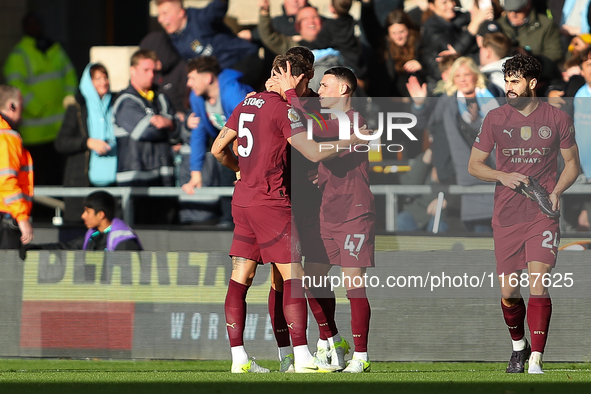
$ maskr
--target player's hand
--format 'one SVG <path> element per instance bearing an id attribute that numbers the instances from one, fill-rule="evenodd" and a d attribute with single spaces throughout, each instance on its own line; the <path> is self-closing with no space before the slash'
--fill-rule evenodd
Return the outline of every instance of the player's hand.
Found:
<path id="1" fill-rule="evenodd" d="M 419 71 L 422 69 L 422 65 L 420 64 L 418 60 L 414 59 L 409 61 L 408 61 L 403 65 L 403 69 L 407 72 L 410 73 L 414 73 Z"/>
<path id="2" fill-rule="evenodd" d="M 560 209 L 560 196 L 559 196 L 554 192 L 549 195 L 549 199 L 552 205 L 552 210 L 555 211 L 559 211 Z"/>
<path id="3" fill-rule="evenodd" d="M 420 84 L 418 80 L 415 76 L 410 76 L 406 85 L 408 90 L 411 97 L 416 105 L 419 106 L 423 105 L 427 96 L 427 83 Z"/>
<path id="4" fill-rule="evenodd" d="M 110 145 L 107 142 L 100 139 L 91 138 L 87 138 L 87 145 L 88 149 L 92 150 L 98 154 L 98 155 L 102 156 L 109 152 L 111 149 Z"/>
<path id="5" fill-rule="evenodd" d="M 201 171 L 192 171 L 191 173 L 191 177 L 190 181 L 183 185 L 182 188 L 186 193 L 190 195 L 194 194 L 194 189 L 197 188 L 201 188 L 202 186 L 202 176 Z"/>
<path id="6" fill-rule="evenodd" d="M 245 97 L 245 98 L 249 98 L 255 95 L 256 95 L 257 92 L 255 91 L 251 91 L 253 92 L 249 92 Z"/>
<path id="7" fill-rule="evenodd" d="M 522 174 L 515 172 L 511 173 L 505 173 L 501 177 L 500 175 L 499 180 L 503 185 L 512 189 L 516 189 L 518 187 L 522 184 L 527 185 L 529 182 L 528 177 Z"/>
<path id="8" fill-rule="evenodd" d="M 25 245 L 31 242 L 32 242 L 33 238 L 34 238 L 33 229 L 31 222 L 28 220 L 23 220 L 18 222 L 18 226 L 21 232 L 21 236 L 20 239 L 22 244 Z"/>
<path id="9" fill-rule="evenodd" d="M 316 169 L 312 169 L 314 170 L 309 170 L 307 174 L 308 176 L 308 180 L 312 182 L 314 184 L 318 184 L 318 170 Z"/>
<path id="10" fill-rule="evenodd" d="M 172 129 L 174 124 L 172 120 L 160 115 L 153 115 L 150 120 L 150 123 L 155 127 L 159 129 Z"/>
<path id="11" fill-rule="evenodd" d="M 187 119 L 187 127 L 192 130 L 196 128 L 197 128 L 200 123 L 200 117 L 198 117 L 193 113 L 191 113 Z"/>
<path id="12" fill-rule="evenodd" d="M 279 67 L 279 72 L 274 71 L 272 77 L 275 81 L 281 88 L 284 92 L 290 89 L 295 89 L 299 82 L 304 78 L 304 74 L 300 74 L 299 76 L 292 76 L 291 71 L 291 66 L 289 62 L 286 62 L 286 69 Z"/>
<path id="13" fill-rule="evenodd" d="M 560 109 L 561 108 L 566 104 L 566 101 L 561 97 L 564 96 L 564 91 L 554 90 L 553 90 L 548 93 L 548 103 L 553 106 Z"/>

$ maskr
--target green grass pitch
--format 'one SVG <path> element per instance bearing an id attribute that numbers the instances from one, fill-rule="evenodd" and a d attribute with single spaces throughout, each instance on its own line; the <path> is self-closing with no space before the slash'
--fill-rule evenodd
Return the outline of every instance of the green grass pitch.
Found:
<path id="1" fill-rule="evenodd" d="M 113 394 L 126 393 L 153 394 L 210 393 L 259 394 L 268 393 L 371 394 L 380 392 L 421 394 L 426 393 L 493 393 L 508 394 L 529 393 L 542 394 L 591 393 L 591 363 L 545 363 L 545 375 L 511 374 L 504 373 L 505 363 L 372 363 L 372 373 L 351 375 L 339 373 L 327 374 L 283 374 L 276 372 L 268 374 L 230 374 L 230 361 L 159 361 L 35 360 L 9 359 L 0 361 L 0 394 L 58 394 L 79 393 L 88 394 L 103 393 Z M 278 369 L 278 362 L 268 361 L 256 361 L 271 369 Z"/>

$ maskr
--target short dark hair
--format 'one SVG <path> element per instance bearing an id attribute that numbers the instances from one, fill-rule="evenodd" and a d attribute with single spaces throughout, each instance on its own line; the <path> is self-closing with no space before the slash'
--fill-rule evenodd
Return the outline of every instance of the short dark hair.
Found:
<path id="1" fill-rule="evenodd" d="M 522 77 L 528 80 L 534 79 L 539 79 L 542 67 L 539 61 L 534 57 L 527 54 L 519 53 L 506 61 L 503 66 L 503 72 L 505 76 L 513 76 Z"/>
<path id="2" fill-rule="evenodd" d="M 482 47 L 486 48 L 490 48 L 499 58 L 503 58 L 507 56 L 511 50 L 512 46 L 512 41 L 508 36 L 501 32 L 495 32 L 491 33 L 488 33 L 483 36 Z"/>
<path id="3" fill-rule="evenodd" d="M 339 80 L 343 82 L 348 85 L 351 91 L 351 94 L 354 93 L 357 87 L 357 78 L 353 71 L 347 67 L 335 66 L 337 67 L 332 67 L 328 69 L 324 72 L 324 75 L 333 75 Z"/>
<path id="4" fill-rule="evenodd" d="M 131 66 L 134 67 L 138 65 L 140 61 L 146 59 L 150 59 L 157 63 L 158 59 L 158 58 L 155 52 L 151 50 L 144 49 L 140 49 L 134 53 L 131 58 L 130 63 Z"/>
<path id="5" fill-rule="evenodd" d="M 314 75 L 313 65 L 315 61 L 315 56 L 313 52 L 308 48 L 303 46 L 297 46 L 291 48 L 287 50 L 285 54 L 298 55 L 302 56 L 303 60 L 311 64 L 311 73 L 312 74 L 308 75 L 308 79 L 313 79 Z"/>
<path id="6" fill-rule="evenodd" d="M 215 56 L 202 56 L 188 61 L 187 72 L 190 73 L 194 71 L 198 73 L 211 73 L 216 76 L 220 75 L 221 68 L 217 59 Z"/>
<path id="7" fill-rule="evenodd" d="M 450 69 L 453 64 L 460 56 L 459 54 L 452 54 L 450 55 L 443 56 L 442 55 L 441 60 L 438 64 L 438 68 L 441 74 L 449 69 Z"/>
<path id="8" fill-rule="evenodd" d="M 579 53 L 578 58 L 578 63 L 579 65 L 591 58 L 591 46 L 589 46 Z"/>
<path id="9" fill-rule="evenodd" d="M 345 16 L 349 14 L 353 1 L 351 0 L 331 0 L 332 5 L 335 10 L 335 13 L 339 16 Z"/>
<path id="10" fill-rule="evenodd" d="M 105 191 L 96 191 L 87 196 L 84 201 L 84 207 L 86 208 L 93 209 L 97 213 L 103 211 L 106 218 L 111 222 L 115 216 L 116 205 L 116 201 L 114 197 L 109 193 Z"/>
<path id="11" fill-rule="evenodd" d="M 273 66 L 272 67 L 273 71 L 279 72 L 279 67 L 286 71 L 287 63 L 289 61 L 291 68 L 291 72 L 292 76 L 298 76 L 304 74 L 308 78 L 313 72 L 312 65 L 307 61 L 300 55 L 291 54 L 285 53 L 287 54 L 276 56 L 273 62 Z"/>
<path id="12" fill-rule="evenodd" d="M 90 75 L 91 75 L 92 78 L 96 72 L 100 72 L 104 74 L 108 77 L 108 73 L 106 67 L 103 65 L 99 63 L 95 63 L 97 64 L 92 65 L 89 70 Z"/>

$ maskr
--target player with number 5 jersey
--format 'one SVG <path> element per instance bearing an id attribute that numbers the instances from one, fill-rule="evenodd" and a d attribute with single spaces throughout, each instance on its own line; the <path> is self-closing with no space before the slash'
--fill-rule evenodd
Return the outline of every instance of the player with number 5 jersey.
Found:
<path id="1" fill-rule="evenodd" d="M 504 62 L 504 69 L 507 104 L 488 113 L 472 149 L 469 165 L 469 173 L 484 181 L 496 182 L 493 217 L 492 221 L 496 263 L 501 286 L 501 308 L 513 342 L 513 351 L 506 373 L 524 373 L 525 363 L 529 359 L 528 373 L 542 374 L 542 355 L 546 344 L 552 309 L 551 299 L 545 281 L 534 279 L 549 275 L 556 262 L 560 237 L 558 215 L 552 213 L 560 209 L 559 203 L 561 194 L 574 183 L 579 173 L 579 156 L 575 139 L 573 121 L 565 112 L 537 99 L 535 90 L 541 70 L 541 64 L 532 56 L 520 54 Z M 520 292 L 520 284 L 509 279 L 521 274 L 523 269 L 528 269 L 530 293 L 527 310 Z M 546 195 L 546 214 L 526 191 L 538 187 L 538 195 Z M 497 171 L 484 164 L 496 145 Z M 564 159 L 565 167 L 557 181 L 557 159 L 559 152 Z M 530 332 L 531 346 L 525 337 L 525 322 L 526 314 Z"/>
<path id="2" fill-rule="evenodd" d="M 242 174 L 236 185 L 232 202 L 232 212 L 235 224 L 234 235 L 230 251 L 233 267 L 225 303 L 226 324 L 232 353 L 232 372 L 270 372 L 249 359 L 244 347 L 243 336 L 246 314 L 246 294 L 255 274 L 258 263 L 272 263 L 284 281 L 283 310 L 294 349 L 295 372 L 333 372 L 341 368 L 327 364 L 312 356 L 307 345 L 307 306 L 302 283 L 303 269 L 297 247 L 298 241 L 297 234 L 292 234 L 288 142 L 311 161 L 317 162 L 335 157 L 339 150 L 359 142 L 359 138 L 352 136 L 347 142 L 332 141 L 333 148 L 319 150 L 319 144 L 306 138 L 302 115 L 285 101 L 285 92 L 278 86 L 267 92 L 263 92 L 247 98 L 237 106 L 212 146 L 212 154 L 227 167 Z M 291 64 L 291 76 L 300 95 L 308 82 L 309 64 L 299 55 L 283 55 L 276 58 L 273 65 L 274 70 L 287 69 L 287 63 Z M 230 148 L 236 138 L 238 159 L 234 156 Z"/>

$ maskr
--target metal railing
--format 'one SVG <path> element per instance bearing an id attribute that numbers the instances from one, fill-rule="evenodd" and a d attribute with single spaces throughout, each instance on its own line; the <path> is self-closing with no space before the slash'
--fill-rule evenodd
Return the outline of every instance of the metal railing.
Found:
<path id="1" fill-rule="evenodd" d="M 38 197 L 84 197 L 97 190 L 104 190 L 121 199 L 123 219 L 130 224 L 134 223 L 133 212 L 133 202 L 132 197 L 144 196 L 159 197 L 178 197 L 179 201 L 186 202 L 214 202 L 224 196 L 232 196 L 234 187 L 208 187 L 195 190 L 195 194 L 189 196 L 180 187 L 114 187 L 104 188 L 84 187 L 78 188 L 43 186 L 35 187 L 35 196 L 38 201 Z M 441 192 L 452 195 L 473 194 L 494 193 L 494 184 L 488 185 L 463 186 L 453 185 L 371 185 L 371 191 L 376 195 L 385 195 L 385 212 L 386 216 L 385 229 L 391 232 L 396 230 L 398 195 L 416 195 L 437 193 Z M 565 194 L 591 194 L 591 184 L 576 184 L 567 190 Z"/>

